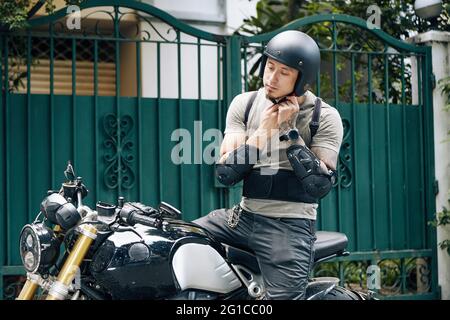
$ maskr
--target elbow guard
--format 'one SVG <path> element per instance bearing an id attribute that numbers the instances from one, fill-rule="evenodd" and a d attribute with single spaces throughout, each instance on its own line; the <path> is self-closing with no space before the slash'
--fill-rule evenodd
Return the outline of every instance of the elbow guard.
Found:
<path id="1" fill-rule="evenodd" d="M 223 164 L 216 164 L 216 176 L 219 182 L 227 186 L 232 186 L 240 181 L 248 174 L 259 159 L 259 151 L 256 147 L 245 144 L 236 149 L 232 152 L 228 156 Z"/>
<path id="2" fill-rule="evenodd" d="M 324 197 L 331 190 L 334 178 L 334 175 L 332 171 L 328 174 L 323 173 L 320 168 L 320 161 L 309 149 L 304 146 L 296 145 L 292 145 L 287 150 L 287 156 L 295 174 L 302 184 L 306 193 L 315 198 L 319 199 Z"/>

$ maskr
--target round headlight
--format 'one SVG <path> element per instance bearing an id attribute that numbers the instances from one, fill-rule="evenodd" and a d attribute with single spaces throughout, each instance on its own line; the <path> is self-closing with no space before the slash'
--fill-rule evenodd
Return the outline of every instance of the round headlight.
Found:
<path id="1" fill-rule="evenodd" d="M 60 243 L 54 234 L 52 230 L 47 227 L 42 223 L 37 223 L 35 224 L 29 224 L 24 226 L 21 233 L 19 242 L 20 244 L 20 253 L 23 264 L 26 270 L 33 273 L 37 271 L 40 272 L 47 271 L 56 261 L 59 255 L 59 251 Z"/>

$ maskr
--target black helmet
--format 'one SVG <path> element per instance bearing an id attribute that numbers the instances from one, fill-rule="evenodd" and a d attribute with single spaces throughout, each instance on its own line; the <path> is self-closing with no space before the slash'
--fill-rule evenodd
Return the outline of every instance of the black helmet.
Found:
<path id="1" fill-rule="evenodd" d="M 267 56 L 283 64 L 293 68 L 299 71 L 299 75 L 295 84 L 294 91 L 296 96 L 300 96 L 304 94 L 306 90 L 305 85 L 311 85 L 315 80 L 320 67 L 320 53 L 317 43 L 309 36 L 302 32 L 294 30 L 288 30 L 278 34 L 271 39 L 267 45 L 264 51 L 260 71 L 260 77 L 263 77 L 265 67 L 267 60 Z"/>

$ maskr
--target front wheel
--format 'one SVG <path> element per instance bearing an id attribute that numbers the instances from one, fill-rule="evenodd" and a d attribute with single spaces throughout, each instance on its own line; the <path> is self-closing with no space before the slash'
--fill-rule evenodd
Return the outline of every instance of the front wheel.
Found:
<path id="1" fill-rule="evenodd" d="M 366 294 L 354 291 L 349 290 L 339 286 L 335 286 L 335 287 L 322 297 L 320 300 L 367 300 Z"/>
<path id="2" fill-rule="evenodd" d="M 339 286 L 334 283 L 330 282 L 319 282 L 309 282 L 306 292 L 307 300 L 368 300 L 373 298 L 365 293 L 350 290 Z"/>

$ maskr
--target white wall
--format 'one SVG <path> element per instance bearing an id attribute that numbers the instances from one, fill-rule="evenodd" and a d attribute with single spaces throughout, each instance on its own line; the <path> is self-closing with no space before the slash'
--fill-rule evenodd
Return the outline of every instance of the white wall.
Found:
<path id="1" fill-rule="evenodd" d="M 256 5 L 258 1 L 254 0 L 251 1 L 247 0 L 227 0 L 227 20 L 226 24 L 227 32 L 231 34 L 242 25 L 244 19 L 256 15 Z"/>
<path id="2" fill-rule="evenodd" d="M 160 9 L 174 16 L 180 20 L 219 23 L 225 23 L 226 19 L 226 1 L 222 0 L 187 0 L 183 1 L 171 0 L 153 0 L 147 2 Z"/>
<path id="3" fill-rule="evenodd" d="M 242 24 L 243 20 L 256 12 L 256 1 L 240 0 L 148 0 L 146 2 L 172 15 L 186 23 L 201 30 L 217 34 L 231 34 Z M 199 72 L 198 55 L 197 45 L 188 45 L 182 44 L 181 49 L 180 61 L 181 79 L 181 99 L 198 99 Z M 160 98 L 178 98 L 178 57 L 177 46 L 172 44 L 161 44 L 160 57 L 160 79 L 161 93 Z M 217 46 L 201 46 L 200 53 L 201 99 L 218 99 L 218 65 Z M 143 43 L 141 48 L 142 66 L 142 96 L 147 97 L 157 97 L 157 57 L 156 44 Z M 152 24 L 162 35 L 166 35 L 171 26 L 156 20 L 152 20 Z M 153 27 L 144 22 L 140 25 L 142 29 L 148 31 L 154 40 L 162 40 L 157 34 Z M 181 42 L 197 43 L 197 38 L 186 34 L 181 34 Z M 172 31 L 168 36 L 169 40 L 175 40 L 175 35 Z M 213 44 L 202 40 L 202 44 Z M 222 77 L 224 71 L 220 70 Z"/>
<path id="4" fill-rule="evenodd" d="M 223 73 L 217 69 L 222 65 L 217 59 L 217 46 L 200 46 L 200 53 L 196 44 L 197 38 L 184 34 L 180 34 L 181 42 L 195 43 L 192 45 L 184 44 L 180 46 L 180 68 L 178 68 L 178 49 L 176 44 L 160 43 L 160 97 L 165 98 L 178 98 L 178 88 L 179 70 L 181 73 L 181 98 L 186 99 L 199 99 L 199 73 L 201 78 L 201 99 L 217 99 L 218 95 L 218 72 Z M 141 47 L 142 67 L 142 95 L 145 97 L 157 97 L 157 45 L 154 43 L 142 43 Z M 152 35 L 156 39 L 160 39 L 152 28 L 143 24 L 142 26 L 146 28 Z M 154 26 L 160 30 L 166 30 L 168 26 L 160 23 L 155 23 Z M 201 41 L 202 44 L 213 44 L 206 41 Z M 198 54 L 200 54 L 200 71 L 198 61 Z"/>
<path id="5" fill-rule="evenodd" d="M 146 0 L 146 2 L 162 10 L 191 25 L 203 30 L 220 34 L 230 34 L 240 27 L 244 19 L 256 14 L 256 5 L 259 0 L 182 0 Z"/>

